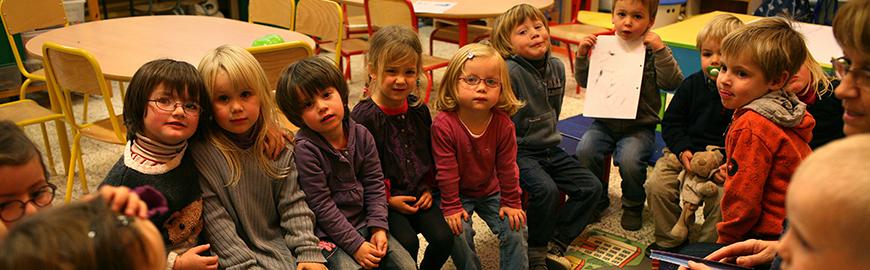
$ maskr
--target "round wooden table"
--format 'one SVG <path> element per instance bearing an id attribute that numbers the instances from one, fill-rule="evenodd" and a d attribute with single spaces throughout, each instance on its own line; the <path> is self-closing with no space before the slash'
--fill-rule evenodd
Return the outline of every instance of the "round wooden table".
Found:
<path id="1" fill-rule="evenodd" d="M 455 3 L 455 5 L 443 13 L 427 13 L 414 11 L 417 16 L 435 18 L 456 22 L 459 29 L 459 45 L 460 47 L 468 43 L 467 36 L 468 22 L 479 19 L 495 17 L 501 14 L 516 5 L 525 3 L 541 10 L 547 9 L 553 5 L 554 0 L 498 0 L 492 1 L 470 0 L 425 0 L 433 2 L 448 2 Z M 347 5 L 364 6 L 364 0 L 344 0 Z M 418 0 L 411 0 L 412 3 Z"/>
<path id="2" fill-rule="evenodd" d="M 207 52 L 221 45 L 228 44 L 249 48 L 254 40 L 269 34 L 277 34 L 287 41 L 299 40 L 307 42 L 311 47 L 315 47 L 314 40 L 303 34 L 278 28 L 253 24 L 236 20 L 203 16 L 148 16 L 132 17 L 95 21 L 52 30 L 37 36 L 27 42 L 26 49 L 33 56 L 42 58 L 42 44 L 49 41 L 63 45 L 81 48 L 92 53 L 100 64 L 106 78 L 113 80 L 128 81 L 139 67 L 149 61 L 161 58 L 167 58 L 184 61 L 196 65 Z"/>

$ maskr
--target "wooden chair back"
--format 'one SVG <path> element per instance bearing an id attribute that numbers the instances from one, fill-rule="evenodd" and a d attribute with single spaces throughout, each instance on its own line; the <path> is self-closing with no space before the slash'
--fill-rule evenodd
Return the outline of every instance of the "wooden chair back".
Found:
<path id="1" fill-rule="evenodd" d="M 248 8 L 248 22 L 281 27 L 290 30 L 294 30 L 295 22 L 295 13 L 296 5 L 295 0 L 250 0 Z"/>
<path id="2" fill-rule="evenodd" d="M 307 43 L 300 41 L 293 41 L 283 43 L 256 47 L 252 47 L 247 49 L 258 61 L 265 72 L 270 84 L 271 90 L 275 90 L 281 73 L 287 66 L 299 60 L 313 55 L 313 52 Z"/>
<path id="3" fill-rule="evenodd" d="M 42 73 L 42 70 L 31 72 L 25 68 L 22 57 L 19 53 L 19 49 L 13 36 L 25 32 L 40 29 L 68 25 L 63 0 L 0 0 L 0 19 L 3 23 L 6 36 L 8 41 L 19 72 L 27 78 L 22 84 L 20 88 L 20 99 L 25 98 L 26 88 L 34 81 L 46 81 L 45 77 Z"/>
<path id="4" fill-rule="evenodd" d="M 408 0 L 364 0 L 364 7 L 370 36 L 379 28 L 388 25 L 402 25 L 409 26 L 416 31 L 418 31 L 417 18 L 412 3 Z"/>

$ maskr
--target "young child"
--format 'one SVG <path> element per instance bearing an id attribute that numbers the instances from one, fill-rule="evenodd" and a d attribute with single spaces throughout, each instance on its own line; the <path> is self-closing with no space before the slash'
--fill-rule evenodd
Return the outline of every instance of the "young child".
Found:
<path id="1" fill-rule="evenodd" d="M 786 88 L 797 95 L 799 99 L 807 105 L 807 111 L 816 119 L 816 124 L 812 132 L 813 136 L 809 144 L 813 150 L 830 142 L 845 137 L 843 130 L 843 117 L 844 109 L 841 101 L 834 96 L 834 89 L 840 84 L 839 80 L 831 80 L 819 64 L 811 55 L 807 55 L 805 63 L 801 67 L 798 72 L 793 75 Z"/>
<path id="2" fill-rule="evenodd" d="M 277 87 L 276 99 L 281 110 L 293 124 L 301 128 L 296 137 L 296 165 L 299 171 L 299 180 L 305 193 L 307 202 L 314 212 L 317 221 L 316 234 L 321 240 L 321 248 L 330 269 L 368 269 L 378 267 L 382 269 L 416 269 L 416 263 L 405 249 L 388 233 L 387 204 L 383 175 L 374 139 L 366 128 L 345 116 L 349 111 L 347 107 L 348 91 L 347 85 L 337 67 L 326 59 L 310 57 L 292 64 L 281 74 Z"/>
<path id="3" fill-rule="evenodd" d="M 456 242 L 454 257 L 459 269 L 480 269 L 479 259 L 474 250 L 474 234 L 470 217 L 476 211 L 500 240 L 500 269 L 527 269 L 526 214 L 521 208 L 516 157 L 517 146 L 514 127 L 509 117 L 523 105 L 513 96 L 506 65 L 498 52 L 486 45 L 470 44 L 459 49 L 452 58 L 441 82 L 435 108 L 440 111 L 433 121 L 431 138 L 437 171 L 436 181 L 441 192 L 441 207 L 445 218 L 453 233 L 460 236 L 461 240 Z"/>
<path id="4" fill-rule="evenodd" d="M 204 228 L 205 239 L 211 244 L 211 250 L 218 256 L 221 268 L 309 269 L 325 269 L 314 231 L 314 216 L 306 204 L 296 178 L 292 145 L 288 144 L 277 160 L 271 160 L 263 150 L 266 130 L 275 128 L 276 116 L 265 73 L 255 58 L 244 49 L 234 46 L 225 45 L 211 51 L 203 57 L 198 67 L 210 96 L 214 111 L 207 140 L 194 144 L 192 155 L 201 175 L 200 185 L 202 189 Z"/>
<path id="5" fill-rule="evenodd" d="M 718 238 L 717 243 L 728 244 L 751 238 L 766 240 L 777 239 L 782 231 L 782 223 L 785 215 L 784 202 L 788 181 L 799 163 L 811 152 L 808 144 L 815 121 L 806 111 L 806 105 L 798 100 L 795 94 L 784 90 L 789 79 L 803 64 L 808 53 L 802 35 L 790 27 L 790 21 L 780 18 L 766 18 L 747 25 L 727 36 L 722 42 L 722 70 L 716 79 L 719 92 L 724 108 L 736 110 L 726 137 L 727 164 L 721 168 L 727 172 L 721 204 L 722 220 L 717 226 Z"/>
<path id="6" fill-rule="evenodd" d="M 870 30 L 867 26 L 870 22 L 870 15 L 867 11 L 870 6 L 870 1 L 862 0 L 860 1 L 851 1 L 837 12 L 833 26 L 834 34 L 838 43 L 843 50 L 844 56 L 832 61 L 836 74 L 842 81 L 835 91 L 836 96 L 843 101 L 845 112 L 843 116 L 845 135 L 870 132 L 870 93 L 870 71 Z"/>
<path id="7" fill-rule="evenodd" d="M 160 232 L 148 219 L 124 215 L 111 210 L 107 202 L 99 198 L 86 202 L 77 202 L 43 211 L 38 214 L 23 220 L 9 232 L 0 244 L 0 269 L 128 269 L 149 270 L 166 269 L 165 251 Z"/>
<path id="8" fill-rule="evenodd" d="M 16 124 L 7 120 L 0 120 L 0 195 L 0 239 L 4 235 L 7 229 L 12 229 L 22 218 L 35 214 L 43 208 L 50 206 L 56 194 L 56 186 L 48 182 L 50 176 L 43 163 L 40 152 L 36 146 Z M 88 195 L 83 199 L 90 200 L 96 197 L 102 197 L 113 211 L 121 212 L 128 216 L 148 217 L 147 206 L 136 193 L 125 187 L 102 186 L 96 195 Z"/>
<path id="9" fill-rule="evenodd" d="M 720 44 L 725 35 L 744 25 L 739 19 L 729 14 L 722 14 L 715 17 L 698 32 L 697 39 L 698 48 L 701 53 L 701 71 L 695 73 L 686 78 L 677 90 L 662 120 L 662 136 L 667 146 L 663 151 L 665 155 L 657 161 L 653 171 L 644 186 L 655 227 L 655 241 L 648 249 L 661 250 L 673 250 L 685 242 L 687 235 L 671 235 L 671 230 L 677 222 L 685 222 L 679 220 L 681 212 L 680 194 L 682 185 L 678 177 L 679 173 L 684 170 L 690 171 L 690 163 L 694 152 L 705 151 L 708 145 L 724 147 L 725 141 L 725 133 L 734 111 L 723 108 L 716 86 L 716 76 L 710 73 L 708 68 L 720 69 Z M 721 195 L 704 199 L 704 222 L 699 235 L 694 238 L 699 242 L 715 242 L 717 238 L 715 225 L 721 218 L 719 203 Z M 724 180 L 724 174 L 716 174 L 720 179 Z"/>
<path id="10" fill-rule="evenodd" d="M 124 100 L 125 122 L 128 129 L 128 141 L 122 156 L 104 178 L 103 185 L 134 187 L 147 185 L 152 186 L 166 197 L 168 212 L 150 217 L 151 222 L 157 225 L 168 250 L 167 263 L 171 269 L 204 269 L 217 267 L 218 258 L 214 256 L 201 256 L 197 254 L 208 250 L 208 245 L 197 245 L 199 234 L 202 228 L 202 203 L 197 171 L 192 159 L 187 153 L 187 140 L 196 134 L 198 126 L 210 118 L 211 104 L 201 77 L 194 66 L 185 62 L 165 59 L 148 62 L 138 69 L 131 80 Z"/>
<path id="11" fill-rule="evenodd" d="M 390 232 L 416 261 L 419 246 L 418 233 L 422 233 L 428 243 L 419 269 L 440 269 L 451 253 L 454 237 L 446 223 L 439 207 L 433 204 L 434 178 L 435 167 L 432 158 L 430 129 L 432 121 L 428 107 L 419 100 L 418 79 L 422 69 L 422 47 L 416 32 L 407 27 L 394 25 L 381 28 L 369 40 L 370 47 L 367 55 L 370 80 L 369 85 L 371 98 L 361 100 L 353 109 L 351 117 L 370 131 L 375 141 L 385 179 L 389 207 L 388 218 Z"/>
<path id="12" fill-rule="evenodd" d="M 619 168 L 623 198 L 621 224 L 622 228 L 633 231 L 639 230 L 643 225 L 642 213 L 646 195 L 644 189 L 647 164 L 654 150 L 655 144 L 655 128 L 659 121 L 658 113 L 661 105 L 659 89 L 670 90 L 676 89 L 684 78 L 670 50 L 657 34 L 649 31 L 655 21 L 659 0 L 613 0 L 612 12 L 613 32 L 605 35 L 615 35 L 626 41 L 642 40 L 646 46 L 646 51 L 636 119 L 610 119 L 596 118 L 579 142 L 576 154 L 581 164 L 591 169 L 599 178 L 603 177 L 604 170 L 609 170 L 609 164 L 604 164 L 604 157 L 612 153 L 614 162 Z M 589 35 L 581 41 L 577 54 L 575 70 L 575 79 L 581 86 L 586 87 L 589 68 L 588 54 L 597 41 L 596 35 Z M 604 211 L 610 206 L 607 194 L 609 179 L 602 179 L 604 194 L 597 207 L 597 211 Z"/>
<path id="13" fill-rule="evenodd" d="M 531 269 L 544 267 L 545 257 L 557 260 L 548 262 L 566 262 L 562 256 L 567 247 L 584 229 L 591 220 L 595 204 L 602 192 L 601 183 L 592 173 L 559 147 L 561 136 L 556 127 L 561 110 L 565 85 L 565 75 L 563 63 L 551 55 L 549 32 L 546 18 L 539 10 L 528 4 L 521 4 L 512 8 L 496 19 L 492 39 L 492 45 L 506 61 L 510 76 L 503 76 L 505 83 L 508 77 L 513 88 L 513 94 L 526 104 L 511 118 L 515 125 L 518 146 L 517 161 L 520 173 L 520 184 L 523 190 L 529 194 L 526 209 L 529 216 L 528 230 L 529 261 Z M 568 198 L 563 207 L 561 193 L 566 194 Z M 561 267 L 571 267 L 562 263 Z M 505 92 L 511 89 L 504 87 Z"/>

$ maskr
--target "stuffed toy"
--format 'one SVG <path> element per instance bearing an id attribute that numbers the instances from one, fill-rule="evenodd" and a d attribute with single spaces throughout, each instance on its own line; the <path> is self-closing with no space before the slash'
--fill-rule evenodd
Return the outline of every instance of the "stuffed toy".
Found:
<path id="1" fill-rule="evenodd" d="M 695 212 L 705 199 L 712 197 L 717 197 L 721 184 L 714 176 L 718 169 L 724 162 L 720 147 L 712 146 L 708 146 L 706 151 L 694 153 L 690 163 L 692 171 L 684 169 L 678 176 L 678 180 L 682 183 L 682 187 L 680 195 L 683 201 L 683 205 L 681 214 L 677 222 L 671 230 L 671 235 L 678 238 L 685 239 L 688 235 L 688 226 L 695 222 Z"/>

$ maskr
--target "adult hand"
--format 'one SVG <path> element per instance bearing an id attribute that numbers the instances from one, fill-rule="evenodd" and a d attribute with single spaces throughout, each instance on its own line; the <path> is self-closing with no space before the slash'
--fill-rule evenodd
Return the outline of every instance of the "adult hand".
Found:
<path id="1" fill-rule="evenodd" d="M 679 270 L 711 270 L 713 269 L 701 263 L 699 263 L 692 261 L 688 261 L 688 263 L 689 267 L 680 266 Z"/>
<path id="2" fill-rule="evenodd" d="M 468 221 L 469 215 L 464 209 L 460 212 L 450 215 L 444 217 L 454 235 L 458 235 L 462 233 L 463 229 L 463 222 Z"/>
<path id="3" fill-rule="evenodd" d="M 413 214 L 417 212 L 418 208 L 416 204 L 412 206 L 410 203 L 418 202 L 417 198 L 412 196 L 391 196 L 388 201 L 389 206 L 395 210 L 403 214 Z"/>
<path id="4" fill-rule="evenodd" d="M 733 263 L 743 266 L 751 267 L 772 262 L 774 259 L 779 243 L 778 241 L 767 241 L 754 239 L 750 239 L 723 247 L 707 256 L 705 259 Z"/>

